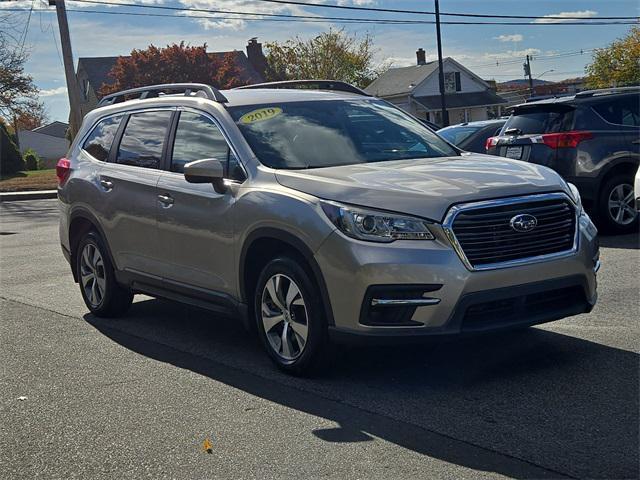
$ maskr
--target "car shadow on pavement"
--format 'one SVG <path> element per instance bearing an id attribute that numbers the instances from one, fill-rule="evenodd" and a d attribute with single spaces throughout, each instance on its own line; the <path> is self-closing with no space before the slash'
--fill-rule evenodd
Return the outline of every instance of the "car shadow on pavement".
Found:
<path id="1" fill-rule="evenodd" d="M 115 342 L 139 354 L 186 369 L 273 402 L 337 423 L 335 428 L 319 428 L 309 433 L 329 443 L 368 442 L 376 437 L 427 456 L 480 471 L 493 472 L 515 478 L 558 478 L 562 476 L 628 478 L 637 476 L 638 452 L 638 354 L 533 327 L 522 331 L 411 346 L 350 348 L 341 350 L 329 371 L 318 378 L 293 378 L 274 369 L 254 338 L 245 332 L 236 320 L 215 318 L 208 312 L 162 300 L 146 300 L 135 303 L 127 317 L 113 321 L 86 315 L 84 320 Z"/>
<path id="2" fill-rule="evenodd" d="M 599 235 L 599 240 L 602 247 L 614 248 L 627 249 L 640 249 L 640 233 L 631 233 L 633 234 L 621 235 Z"/>

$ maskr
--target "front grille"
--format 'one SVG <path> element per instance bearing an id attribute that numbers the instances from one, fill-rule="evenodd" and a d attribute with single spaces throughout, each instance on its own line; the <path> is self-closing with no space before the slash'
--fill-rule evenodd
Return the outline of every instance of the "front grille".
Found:
<path id="1" fill-rule="evenodd" d="M 587 310 L 587 304 L 584 289 L 578 285 L 535 293 L 473 304 L 466 309 L 463 319 L 462 331 L 480 330 L 518 324 L 552 320 L 556 318 L 560 318 L 568 314 L 574 314 Z"/>
<path id="2" fill-rule="evenodd" d="M 573 249 L 576 225 L 576 217 L 574 208 L 569 200 L 561 195 L 556 197 L 509 203 L 491 202 L 489 206 L 481 205 L 477 207 L 462 208 L 455 217 L 452 228 L 457 241 L 471 266 L 476 268 L 494 264 L 568 251 Z M 533 215 L 537 221 L 536 227 L 527 232 L 517 232 L 510 224 L 512 218 L 520 214 Z"/>

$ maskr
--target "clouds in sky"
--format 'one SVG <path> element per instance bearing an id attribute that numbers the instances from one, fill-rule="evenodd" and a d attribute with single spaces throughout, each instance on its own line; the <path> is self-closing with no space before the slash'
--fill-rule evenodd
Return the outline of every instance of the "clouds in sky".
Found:
<path id="1" fill-rule="evenodd" d="M 511 34 L 507 35 L 500 35 L 496 37 L 492 38 L 501 42 L 518 42 L 523 41 L 524 37 L 523 35 L 519 34 Z"/>
<path id="2" fill-rule="evenodd" d="M 48 97 L 66 94 L 67 92 L 67 88 L 65 87 L 59 87 L 55 88 L 40 90 L 39 95 L 41 97 Z"/>
<path id="3" fill-rule="evenodd" d="M 542 18 L 534 20 L 534 23 L 561 23 L 574 21 L 576 20 L 571 19 L 577 17 L 586 19 L 594 17 L 599 13 L 597 11 L 589 10 L 585 10 L 581 11 L 562 12 L 554 14 L 545 15 L 542 17 L 562 17 L 560 18 Z"/>

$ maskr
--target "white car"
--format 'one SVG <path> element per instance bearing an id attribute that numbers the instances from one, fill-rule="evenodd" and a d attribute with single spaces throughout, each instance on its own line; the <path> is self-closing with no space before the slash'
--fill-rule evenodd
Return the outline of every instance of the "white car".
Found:
<path id="1" fill-rule="evenodd" d="M 636 173 L 634 184 L 634 190 L 635 202 L 636 210 L 640 211 L 640 168 L 639 168 Z"/>

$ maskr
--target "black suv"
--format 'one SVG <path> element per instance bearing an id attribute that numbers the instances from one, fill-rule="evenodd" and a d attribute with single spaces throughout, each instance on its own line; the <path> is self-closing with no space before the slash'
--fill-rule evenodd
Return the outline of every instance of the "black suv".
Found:
<path id="1" fill-rule="evenodd" d="M 634 207 L 633 182 L 640 160 L 640 87 L 587 91 L 572 96 L 556 97 L 517 105 L 498 136 L 487 139 L 486 147 L 487 153 L 530 162 L 553 168 L 567 180 L 577 186 L 587 208 L 595 218 L 599 227 L 610 232 L 625 233 L 636 229 L 638 222 L 638 213 Z"/>

